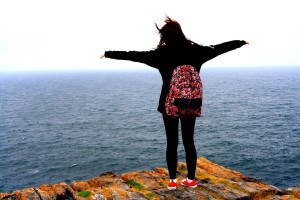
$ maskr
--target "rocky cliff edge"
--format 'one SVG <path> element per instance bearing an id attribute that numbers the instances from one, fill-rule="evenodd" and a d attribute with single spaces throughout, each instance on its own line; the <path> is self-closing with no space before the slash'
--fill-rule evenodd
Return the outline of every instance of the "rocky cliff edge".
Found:
<path id="1" fill-rule="evenodd" d="M 112 199 L 116 200 L 131 199 L 149 199 L 153 200 L 162 199 L 176 200 L 176 199 L 207 200 L 222 199 L 235 200 L 233 199 L 246 200 L 250 199 L 259 200 L 267 200 L 300 199 L 300 185 L 297 187 L 292 187 L 282 191 L 274 186 L 266 184 L 258 180 L 246 176 L 240 173 L 218 165 L 200 156 L 197 160 L 196 181 L 197 179 L 198 187 L 194 189 L 185 187 L 178 185 L 177 190 L 169 191 L 166 186 L 168 183 L 168 171 L 163 168 L 156 168 L 152 170 L 136 172 L 125 173 L 121 175 L 111 172 L 107 172 L 86 181 L 73 182 L 69 185 L 63 182 L 58 184 L 48 185 L 46 184 L 39 187 L 20 190 L 15 191 L 11 193 L 0 193 L 0 200 L 13 199 L 20 199 L 24 200 L 28 199 L 47 200 L 53 199 L 96 200 L 107 200 Z M 180 162 L 178 165 L 178 183 L 187 176 L 187 169 L 185 163 Z"/>

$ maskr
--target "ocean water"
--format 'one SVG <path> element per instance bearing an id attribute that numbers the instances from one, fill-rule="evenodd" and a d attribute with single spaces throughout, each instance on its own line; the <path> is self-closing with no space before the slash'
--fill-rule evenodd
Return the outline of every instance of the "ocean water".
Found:
<path id="1" fill-rule="evenodd" d="M 74 180 L 86 180 L 107 171 L 114 171 L 120 174 L 124 172 L 151 169 L 155 167 L 166 167 L 165 154 L 166 141 L 161 114 L 156 111 L 161 87 L 161 78 L 157 70 L 131 71 L 118 72 L 114 71 L 68 72 L 10 72 L 0 73 L 0 192 L 38 186 L 46 183 L 51 184 L 64 181 L 68 183 Z M 256 178 L 283 189 L 300 183 L 300 68 L 207 68 L 200 70 L 204 88 L 203 116 L 197 119 L 195 134 L 195 142 L 198 156 L 203 156 L 221 165 L 241 172 L 248 176 Z M 180 161 L 186 161 L 181 139 L 178 150 Z"/>

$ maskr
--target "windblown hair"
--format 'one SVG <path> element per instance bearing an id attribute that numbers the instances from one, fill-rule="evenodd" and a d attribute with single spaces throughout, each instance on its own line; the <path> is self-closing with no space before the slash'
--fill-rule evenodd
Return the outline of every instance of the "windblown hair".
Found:
<path id="1" fill-rule="evenodd" d="M 157 49 L 163 46 L 180 46 L 187 45 L 192 43 L 192 41 L 188 40 L 185 36 L 181 28 L 180 24 L 176 21 L 167 16 L 164 22 L 165 22 L 165 25 L 161 28 L 160 29 L 156 23 L 155 25 L 159 32 L 160 36 L 160 41 L 157 47 Z"/>

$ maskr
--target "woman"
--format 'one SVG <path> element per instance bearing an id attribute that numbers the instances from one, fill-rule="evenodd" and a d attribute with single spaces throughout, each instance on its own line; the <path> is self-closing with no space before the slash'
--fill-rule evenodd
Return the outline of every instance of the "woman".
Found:
<path id="1" fill-rule="evenodd" d="M 194 145 L 194 130 L 196 118 L 195 117 L 183 118 L 174 118 L 167 115 L 165 109 L 165 103 L 169 88 L 173 70 L 178 66 L 183 65 L 191 65 L 199 72 L 203 63 L 219 55 L 240 47 L 248 43 L 244 41 L 236 40 L 212 46 L 202 46 L 197 44 L 186 38 L 178 22 L 167 17 L 165 21 L 165 25 L 161 28 L 155 27 L 159 30 L 160 36 L 160 41 L 156 49 L 154 50 L 140 52 L 132 51 L 105 51 L 105 54 L 101 55 L 100 59 L 105 57 L 113 59 L 127 60 L 146 64 L 159 70 L 162 77 L 163 83 L 158 107 L 158 111 L 162 113 L 166 134 L 167 142 L 166 157 L 168 168 L 170 181 L 168 185 L 168 190 L 173 190 L 177 188 L 176 172 L 178 160 L 177 156 L 178 136 L 178 130 L 179 120 L 181 124 L 183 145 L 185 149 L 188 173 L 188 177 L 182 181 L 182 185 L 194 188 L 197 187 L 195 176 L 197 157 L 196 149 Z"/>

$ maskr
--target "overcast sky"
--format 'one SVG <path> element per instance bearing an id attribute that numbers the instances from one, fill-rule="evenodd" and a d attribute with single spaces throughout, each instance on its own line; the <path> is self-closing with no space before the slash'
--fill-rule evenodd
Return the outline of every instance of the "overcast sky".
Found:
<path id="1" fill-rule="evenodd" d="M 159 39 L 154 23 L 162 25 L 166 14 L 180 23 L 186 36 L 195 42 L 205 45 L 212 45 L 236 39 L 249 41 L 250 45 L 218 57 L 208 62 L 203 66 L 210 67 L 225 67 L 232 66 L 236 67 L 257 66 L 300 66 L 300 29 L 299 22 L 300 16 L 298 0 L 253 0 L 249 1 L 235 0 L 212 0 L 208 1 L 200 0 L 151 0 L 147 1 L 139 0 L 80 0 L 53 0 L 49 1 L 37 0 L 0 0 L 0 71 L 11 70 L 27 70 L 70 69 L 74 70 L 83 69 L 147 69 L 146 65 L 123 61 L 117 61 L 109 59 L 100 60 L 98 56 L 106 50 L 150 50 L 156 47 Z"/>

